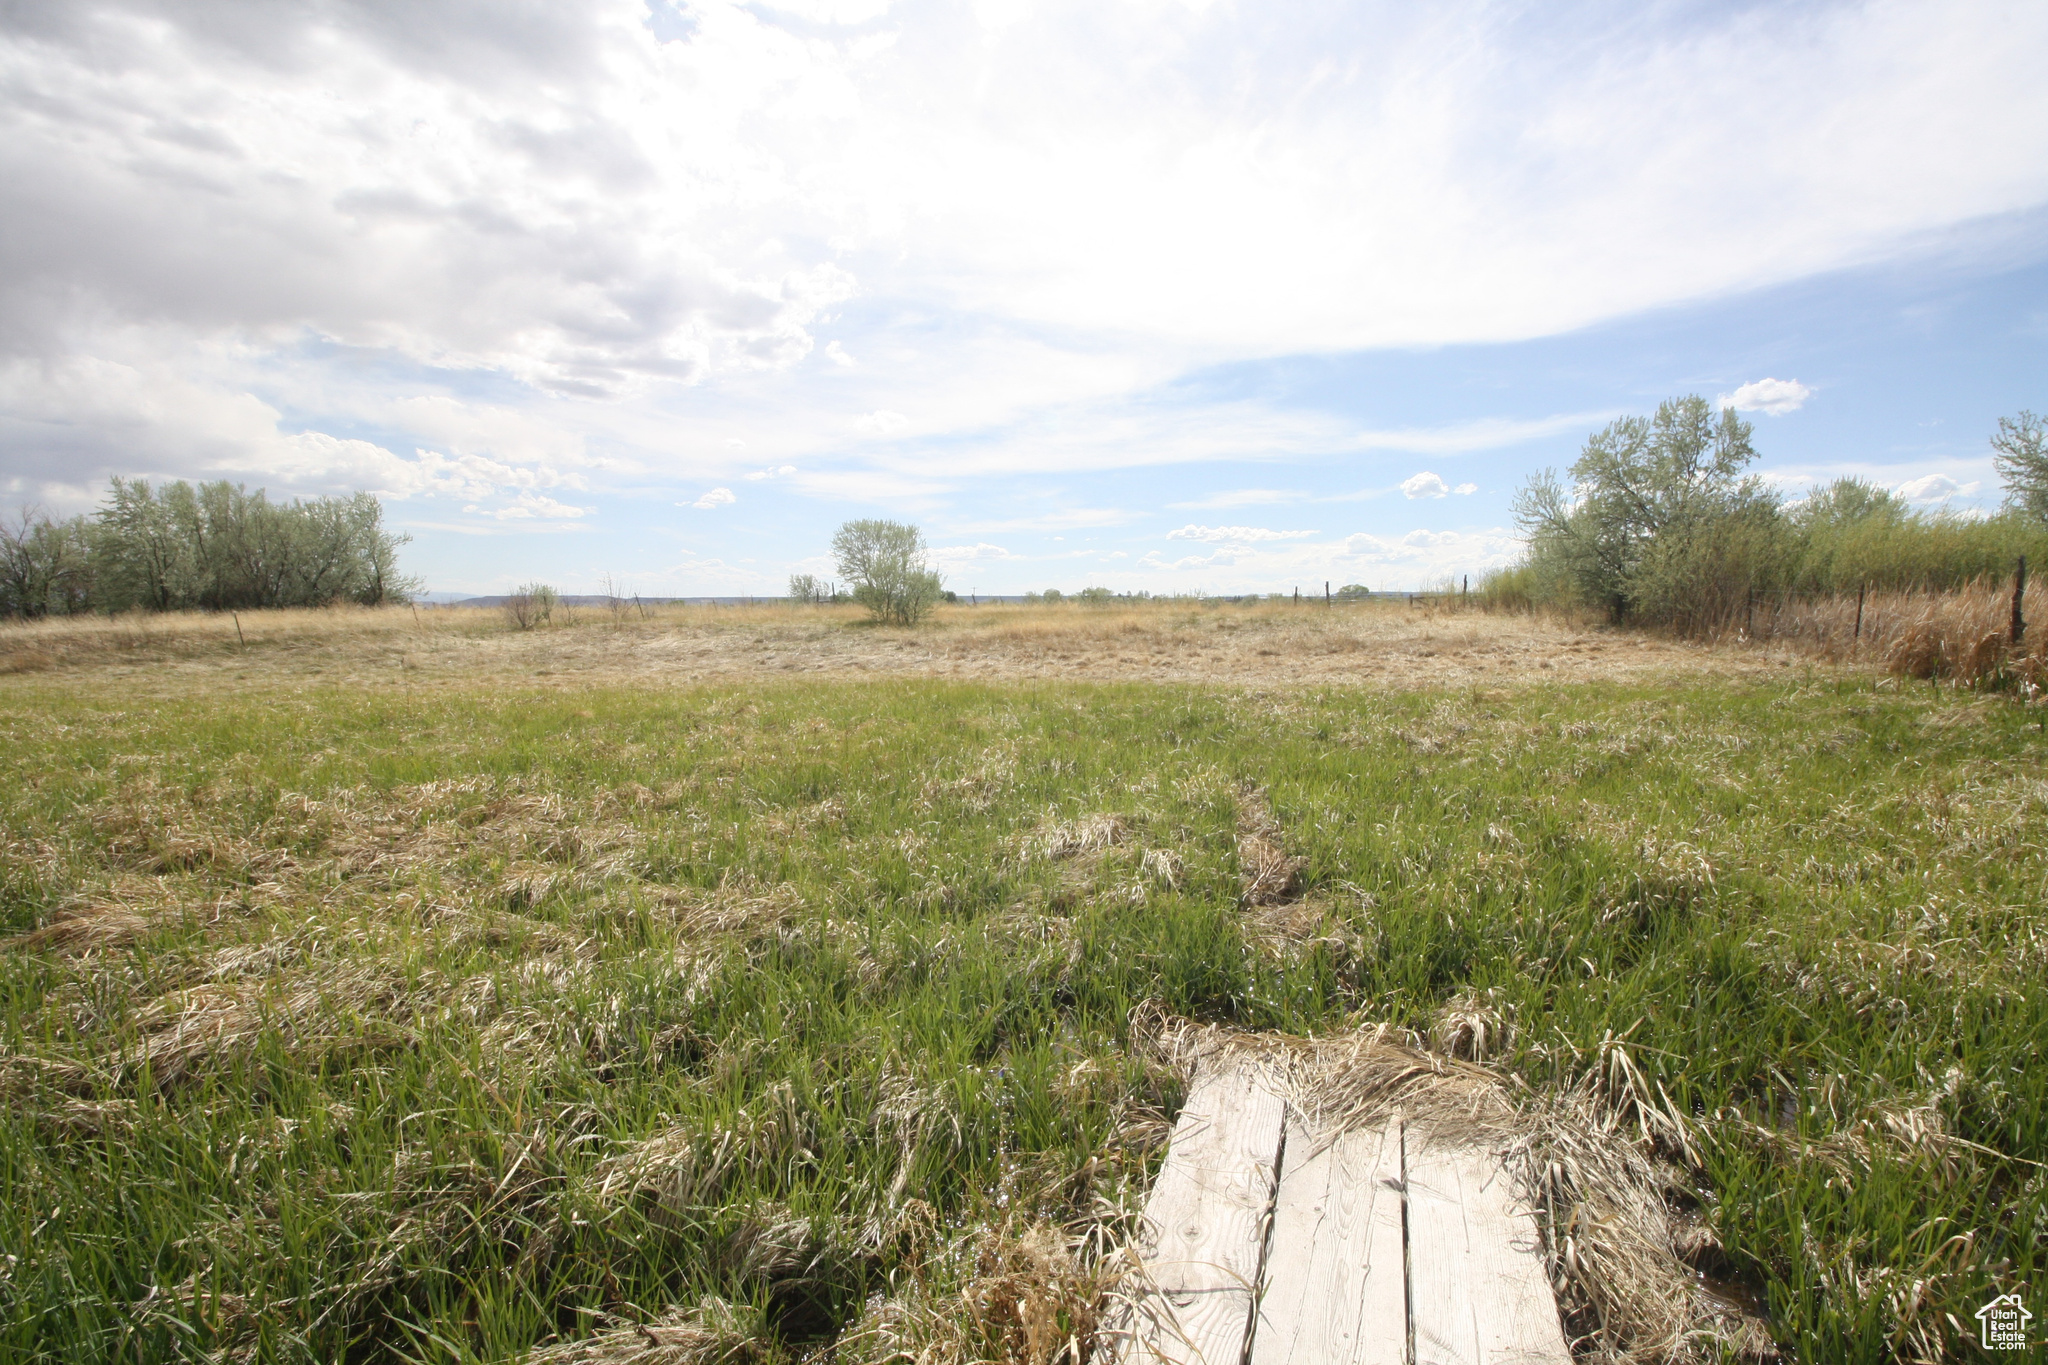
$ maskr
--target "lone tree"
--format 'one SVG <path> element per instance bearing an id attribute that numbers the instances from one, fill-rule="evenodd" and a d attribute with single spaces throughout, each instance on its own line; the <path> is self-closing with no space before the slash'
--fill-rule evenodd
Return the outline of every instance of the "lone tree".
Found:
<path id="1" fill-rule="evenodd" d="M 1729 409 L 1718 413 L 1698 395 L 1663 402 L 1652 418 L 1623 417 L 1589 438 L 1566 486 L 1552 470 L 1540 473 L 1516 496 L 1513 513 L 1530 542 L 1530 568 L 1565 597 L 1603 609 L 1613 621 L 1637 620 L 1701 632 L 1726 619 L 1753 586 L 1768 586 L 1774 571 L 1770 549 L 1779 514 L 1776 497 L 1762 481 L 1743 472 L 1755 458 L 1750 427 Z"/>
<path id="2" fill-rule="evenodd" d="M 885 520 L 865 519 L 843 523 L 831 543 L 839 575 L 853 585 L 853 597 L 878 621 L 913 625 L 943 598 L 943 584 L 940 575 L 929 567 L 925 542 L 917 526 Z"/>
<path id="3" fill-rule="evenodd" d="M 2039 520 L 2048 521 L 2048 419 L 2024 409 L 2016 418 L 1999 418 L 1998 432 L 1990 441 L 1995 452 L 1994 465 L 2006 487 L 2008 502 Z"/>

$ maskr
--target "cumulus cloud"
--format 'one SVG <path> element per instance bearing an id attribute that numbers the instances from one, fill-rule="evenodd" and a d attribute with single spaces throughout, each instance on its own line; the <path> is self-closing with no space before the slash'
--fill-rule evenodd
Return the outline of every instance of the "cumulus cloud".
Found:
<path id="1" fill-rule="evenodd" d="M 1508 565 L 1521 556 L 1525 542 L 1503 527 L 1477 531 L 1442 531 L 1416 530 L 1392 537 L 1359 532 L 1345 538 L 1338 546 L 1339 559 L 1355 563 L 1383 566 L 1400 573 L 1410 582 L 1424 581 L 1438 573 L 1475 571 Z"/>
<path id="2" fill-rule="evenodd" d="M 774 479 L 790 476 L 797 472 L 796 467 L 791 465 L 771 467 L 747 473 L 744 477 L 750 481 L 758 481 Z"/>
<path id="3" fill-rule="evenodd" d="M 86 298 L 93 312 L 277 337 L 301 329 L 354 344 L 395 348 L 422 360 L 501 369 L 566 392 L 608 393 L 642 382 L 791 364 L 810 349 L 809 320 L 848 293 L 852 279 L 820 249 L 805 257 L 765 242 L 727 253 L 709 244 L 735 221 L 703 191 L 740 170 L 714 136 L 672 137 L 682 119 L 716 126 L 739 105 L 782 99 L 771 88 L 812 64 L 799 49 L 767 50 L 741 26 L 727 37 L 718 89 L 693 81 L 690 44 L 659 49 L 622 5 L 563 5 L 490 17 L 446 0 L 391 11 L 358 5 L 302 17 L 241 6 L 195 8 L 149 0 L 110 0 L 0 33 L 0 59 L 14 96 L 0 102 L 0 141 L 18 229 L 0 241 L 0 344 L 43 346 L 61 334 Z M 787 207 L 766 181 L 758 191 Z"/>
<path id="4" fill-rule="evenodd" d="M 463 507 L 465 512 L 482 515 L 500 521 L 543 519 L 550 520 L 575 520 L 588 516 L 594 509 L 566 504 L 546 495 L 522 491 L 508 504 L 495 508 L 488 508 L 474 504 Z"/>
<path id="5" fill-rule="evenodd" d="M 931 552 L 931 558 L 942 567 L 977 562 L 1023 559 L 1004 547 L 984 542 L 974 544 L 934 548 Z"/>
<path id="6" fill-rule="evenodd" d="M 1795 380 L 1782 380 L 1767 377 L 1743 384 L 1731 393 L 1720 395 L 1717 401 L 1720 407 L 1743 411 L 1758 411 L 1771 415 L 1782 415 L 1798 410 L 1814 390 Z"/>
<path id="7" fill-rule="evenodd" d="M 1452 489 L 1453 495 L 1466 496 L 1478 492 L 1478 484 L 1470 482 L 1466 482 L 1458 485 Z"/>
<path id="8" fill-rule="evenodd" d="M 1893 491 L 1900 497 L 1913 503 L 1930 503 L 1943 501 L 1953 497 L 1974 495 L 1982 485 L 1979 481 L 1960 482 L 1942 474 L 1929 474 L 1918 478 L 1898 484 Z"/>
<path id="9" fill-rule="evenodd" d="M 688 506 L 697 509 L 708 510 L 735 503 L 738 498 L 729 488 L 717 487 L 706 492 Z"/>
<path id="10" fill-rule="evenodd" d="M 1209 527 L 1192 523 L 1166 533 L 1169 540 L 1187 540 L 1218 543 L 1250 543 L 1300 539 L 1316 535 L 1314 530 L 1296 530 L 1286 531 L 1250 526 L 1229 526 Z"/>
<path id="11" fill-rule="evenodd" d="M 1428 498 L 1441 498 L 1449 494 L 1450 488 L 1441 477 L 1431 472 L 1424 471 L 1413 475 L 1399 485 L 1405 496 L 1411 499 Z"/>

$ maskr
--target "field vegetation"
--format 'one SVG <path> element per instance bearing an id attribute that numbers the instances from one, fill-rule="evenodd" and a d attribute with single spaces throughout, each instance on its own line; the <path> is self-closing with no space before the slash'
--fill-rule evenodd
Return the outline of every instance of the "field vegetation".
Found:
<path id="1" fill-rule="evenodd" d="M 2022 557 L 2048 564 L 2048 460 L 2042 419 L 2030 413 L 2002 421 L 1992 443 L 2008 502 L 1993 515 L 1914 507 L 1896 493 L 1853 478 L 1840 479 L 1791 501 L 1748 469 L 1757 457 L 1750 424 L 1696 396 L 1667 401 L 1650 417 L 1624 417 L 1591 436 L 1565 480 L 1549 470 L 1531 480 L 1517 499 L 1517 518 L 1530 543 L 1524 562 L 1488 576 L 1480 595 L 1490 605 L 1590 612 L 1612 622 L 1702 638 L 1753 630 L 1755 611 L 1869 594 L 1955 594 L 2012 582 Z"/>
<path id="2" fill-rule="evenodd" d="M 1591 1360 L 1942 1360 L 1968 1351 L 1982 1302 L 2039 1283 L 2048 1239 L 2047 1029 L 2048 739 L 2029 707 L 1764 651 L 1674 644 L 1527 617 L 1379 609 L 1111 607 L 941 608 L 917 631 L 859 624 L 851 606 L 606 614 L 516 631 L 492 612 L 386 610 L 50 621 L 0 636 L 0 1089 L 0 1348 L 17 1359 L 770 1362 L 1091 1363 L 1137 1270 L 1124 1250 L 1200 1038 L 1294 1049 L 1377 1088 L 1347 1103 L 1462 1104 L 1517 1142 L 1574 1337 Z"/>
<path id="3" fill-rule="evenodd" d="M 0 619 L 200 608 L 219 611 L 404 602 L 419 585 L 397 569 L 397 552 L 410 538 L 385 531 L 380 502 L 369 493 L 279 503 L 224 480 L 196 485 L 178 480 L 155 489 L 145 480 L 115 479 L 97 512 L 60 521 L 28 507 L 0 526 Z"/>

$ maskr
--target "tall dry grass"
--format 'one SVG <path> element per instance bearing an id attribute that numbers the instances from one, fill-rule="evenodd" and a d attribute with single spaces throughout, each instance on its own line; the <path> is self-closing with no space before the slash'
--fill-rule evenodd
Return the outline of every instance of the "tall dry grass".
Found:
<path id="1" fill-rule="evenodd" d="M 1860 602 L 1855 594 L 1758 604 L 1747 623 L 1732 624 L 1728 635 L 1800 647 L 1833 662 L 1872 664 L 1895 676 L 1950 681 L 1965 687 L 2020 690 L 2034 696 L 2048 679 L 2048 588 L 2036 581 L 2029 584 L 2022 605 L 2027 630 L 2016 650 L 2010 635 L 2012 581 L 1989 580 L 1951 591 L 1894 591 L 1867 593 Z"/>

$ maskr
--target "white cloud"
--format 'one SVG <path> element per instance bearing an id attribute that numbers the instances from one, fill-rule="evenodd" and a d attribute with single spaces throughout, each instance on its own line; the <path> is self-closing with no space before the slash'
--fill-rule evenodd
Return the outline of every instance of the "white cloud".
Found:
<path id="1" fill-rule="evenodd" d="M 1288 490 L 1264 489 L 1243 489 L 1223 492 L 1199 500 L 1168 503 L 1167 507 L 1177 510 L 1208 510 L 1257 505 L 1278 505 L 1302 500 L 1308 495 Z"/>
<path id="2" fill-rule="evenodd" d="M 934 548 L 930 553 L 933 561 L 943 567 L 978 562 L 1023 559 L 1004 547 L 984 542 L 971 545 Z"/>
<path id="3" fill-rule="evenodd" d="M 969 522 L 952 526 L 952 532 L 970 534 L 1100 528 L 1119 525 L 1131 520 L 1131 514 L 1120 509 L 1108 508 L 1071 507 L 1056 509 L 1028 517 Z M 1054 540 L 1063 539 L 1055 534 Z"/>
<path id="4" fill-rule="evenodd" d="M 869 434 L 887 436 L 901 431 L 909 426 L 910 419 L 902 413 L 885 409 L 878 409 L 856 419 L 855 425 L 860 430 Z"/>
<path id="5" fill-rule="evenodd" d="M 1478 491 L 1478 484 L 1470 482 L 1466 482 L 1458 485 L 1451 490 L 1453 494 L 1461 496 L 1471 495 Z"/>
<path id="6" fill-rule="evenodd" d="M 1410 499 L 1429 498 L 1442 498 L 1450 492 L 1449 487 L 1441 477 L 1431 472 L 1424 471 L 1413 475 L 1399 484 L 1404 495 Z"/>
<path id="7" fill-rule="evenodd" d="M 1262 527 L 1240 526 L 1209 527 L 1192 523 L 1167 533 L 1167 539 L 1189 540 L 1206 542 L 1247 544 L 1259 542 L 1301 539 L 1317 534 L 1312 530 L 1281 531 Z"/>
<path id="8" fill-rule="evenodd" d="M 1955 497 L 1968 497 L 1977 493 L 1981 486 L 1979 481 L 1960 482 L 1942 474 L 1929 474 L 1898 484 L 1893 491 L 1902 498 L 1913 503 L 1929 503 L 1940 502 Z"/>
<path id="9" fill-rule="evenodd" d="M 948 511 L 966 536 L 989 506 L 944 507 L 979 475 L 1404 451 L 1432 460 L 1593 427 L 1610 413 L 1371 428 L 1327 412 L 1190 396 L 1176 376 L 1252 357 L 1533 337 L 1918 251 L 1958 226 L 2024 213 L 2048 199 L 2048 9 L 1968 0 L 1791 7 L 1762 20 L 1740 7 L 1414 7 L 1383 0 L 1282 11 L 1255 25 L 1235 5 L 986 0 L 957 19 L 876 0 L 694 0 L 688 8 L 609 0 L 476 10 L 472 0 L 292 7 L 100 0 L 5 9 L 0 21 L 0 178 L 9 188 L 0 277 L 0 375 L 0 481 L 75 500 L 110 472 L 239 477 L 308 493 L 355 486 L 495 508 L 523 491 L 709 484 L 738 472 L 701 448 L 738 429 L 806 495 Z"/>
<path id="10" fill-rule="evenodd" d="M 1521 556 L 1525 542 L 1503 527 L 1480 531 L 1441 531 L 1415 530 L 1393 538 L 1360 533 L 1346 537 L 1339 547 L 1340 558 L 1362 564 L 1382 566 L 1403 573 L 1410 584 L 1425 582 L 1435 573 L 1475 572 L 1512 563 Z"/>
<path id="11" fill-rule="evenodd" d="M 771 467 L 747 473 L 744 477 L 750 481 L 758 481 L 775 479 L 794 475 L 797 471 L 796 466 L 784 465 L 783 466 Z"/>
<path id="12" fill-rule="evenodd" d="M 463 507 L 465 512 L 486 516 L 499 521 L 544 519 L 549 520 L 574 520 L 588 516 L 594 509 L 566 504 L 546 495 L 522 491 L 510 502 L 494 509 L 473 504 Z"/>
<path id="13" fill-rule="evenodd" d="M 1595 428 L 1617 415 L 1609 411 L 1554 414 L 1540 419 L 1485 418 L 1435 427 L 1364 431 L 1357 434 L 1350 443 L 1361 449 L 1395 450 L 1423 454 L 1454 454 L 1501 448 L 1576 430 Z"/>
<path id="14" fill-rule="evenodd" d="M 1782 415 L 1798 410 L 1813 393 L 1812 388 L 1795 380 L 1781 380 L 1768 377 L 1743 384 L 1731 393 L 1720 395 L 1717 401 L 1720 407 L 1743 411 L 1760 411 L 1770 415 Z"/>
<path id="15" fill-rule="evenodd" d="M 708 510 L 735 503 L 738 497 L 728 488 L 717 487 L 706 492 L 692 503 L 688 504 L 691 508 Z"/>
<path id="16" fill-rule="evenodd" d="M 1156 551 L 1149 551 L 1138 560 L 1137 564 L 1148 568 L 1172 571 L 1181 571 L 1223 567 L 1234 567 L 1238 561 L 1238 554 L 1234 549 L 1226 547 L 1206 556 L 1188 556 L 1169 560 Z"/>

